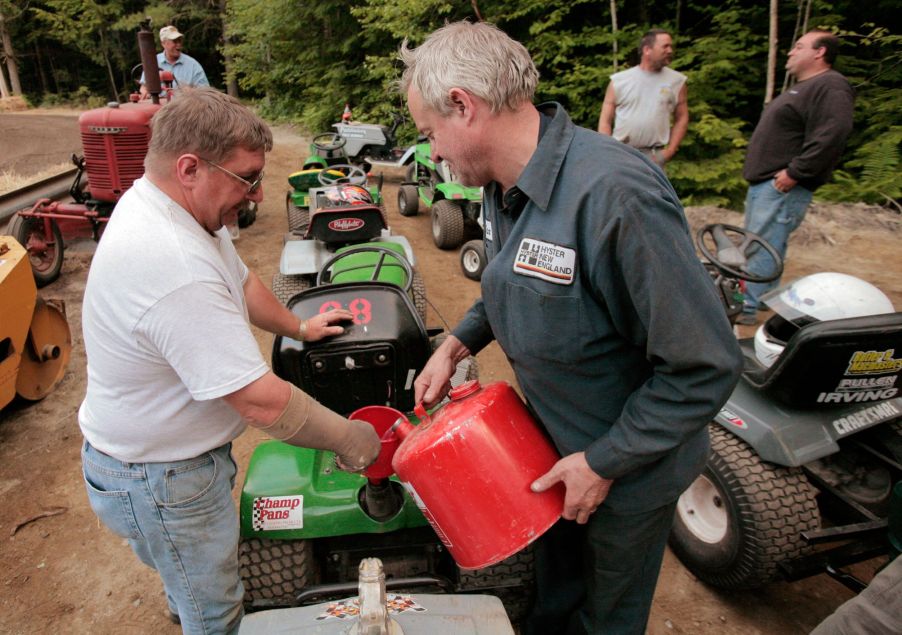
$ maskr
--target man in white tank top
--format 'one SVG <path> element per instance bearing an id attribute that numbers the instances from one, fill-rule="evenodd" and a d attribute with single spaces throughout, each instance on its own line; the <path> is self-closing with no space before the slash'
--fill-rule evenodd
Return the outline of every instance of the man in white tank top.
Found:
<path id="1" fill-rule="evenodd" d="M 598 129 L 600 133 L 613 136 L 618 140 L 637 149 L 662 166 L 674 156 L 687 130 L 689 118 L 687 99 L 686 76 L 668 67 L 673 57 L 673 45 L 671 35 L 661 29 L 653 29 L 646 33 L 640 41 L 640 64 L 627 70 L 613 74 L 608 85 L 600 115 Z M 671 129 L 671 115 L 674 122 Z"/>

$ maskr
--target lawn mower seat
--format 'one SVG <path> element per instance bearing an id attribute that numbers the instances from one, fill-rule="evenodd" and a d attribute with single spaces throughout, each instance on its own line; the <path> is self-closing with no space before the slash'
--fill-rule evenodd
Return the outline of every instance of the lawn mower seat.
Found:
<path id="1" fill-rule="evenodd" d="M 329 247 L 365 242 L 379 237 L 387 225 L 381 209 L 376 205 L 349 205 L 337 207 L 322 207 L 318 206 L 311 216 L 306 238 L 315 238 L 325 243 Z"/>
<path id="2" fill-rule="evenodd" d="M 860 402 L 872 403 L 892 398 L 898 394 L 899 377 L 902 372 L 902 312 L 812 323 L 799 329 L 789 340 L 785 348 L 769 369 L 757 361 L 752 338 L 739 342 L 745 358 L 744 381 L 790 407 L 805 408 L 832 407 Z"/>
<path id="3" fill-rule="evenodd" d="M 326 285 L 305 290 L 290 300 L 289 309 L 303 319 L 334 308 L 346 308 L 354 314 L 354 322 L 347 325 L 344 334 L 316 342 L 301 342 L 280 335 L 275 338 L 272 359 L 272 367 L 277 376 L 296 385 L 326 406 L 345 416 L 364 405 L 385 405 L 407 413 L 414 408 L 413 380 L 432 352 L 426 329 L 407 293 L 396 285 L 368 281 L 364 282 Z"/>

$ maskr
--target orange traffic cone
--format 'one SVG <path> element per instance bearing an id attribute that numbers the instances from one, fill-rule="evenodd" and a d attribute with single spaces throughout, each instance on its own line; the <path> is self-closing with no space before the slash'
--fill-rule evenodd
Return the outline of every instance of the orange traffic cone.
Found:
<path id="1" fill-rule="evenodd" d="M 351 110 L 348 103 L 346 103 L 342 117 L 342 121 L 347 122 L 351 121 L 352 115 Z"/>

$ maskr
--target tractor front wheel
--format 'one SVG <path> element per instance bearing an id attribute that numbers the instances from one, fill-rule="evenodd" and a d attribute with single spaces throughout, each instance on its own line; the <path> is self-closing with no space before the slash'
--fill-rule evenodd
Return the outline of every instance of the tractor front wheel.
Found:
<path id="1" fill-rule="evenodd" d="M 258 600 L 288 605 L 292 604 L 296 596 L 305 588 L 317 582 L 317 577 L 312 542 L 304 540 L 276 540 L 252 538 L 240 540 L 238 553 L 240 575 L 245 589 L 245 605 L 251 605 Z"/>
<path id="2" fill-rule="evenodd" d="M 417 215 L 419 206 L 418 189 L 416 185 L 401 185 L 398 191 L 398 203 L 399 213 L 403 216 L 408 217 Z"/>
<path id="3" fill-rule="evenodd" d="M 53 219 L 49 219 L 50 234 L 47 233 L 44 218 L 26 217 L 16 214 L 9 225 L 9 233 L 27 250 L 35 282 L 37 287 L 42 287 L 53 282 L 59 277 L 63 261 L 64 245 L 62 235 L 58 225 Z"/>
<path id="4" fill-rule="evenodd" d="M 432 233 L 436 246 L 442 249 L 453 249 L 459 247 L 463 241 L 464 235 L 464 223 L 463 214 L 458 204 L 446 199 L 435 202 L 432 207 Z"/>
<path id="5" fill-rule="evenodd" d="M 802 556 L 808 549 L 801 532 L 819 528 L 820 520 L 814 489 L 800 469 L 765 463 L 748 444 L 716 424 L 709 426 L 712 450 L 704 471 L 680 497 L 670 538 L 671 547 L 686 567 L 701 580 L 722 589 L 750 589 L 759 587 L 777 578 L 779 562 Z"/>

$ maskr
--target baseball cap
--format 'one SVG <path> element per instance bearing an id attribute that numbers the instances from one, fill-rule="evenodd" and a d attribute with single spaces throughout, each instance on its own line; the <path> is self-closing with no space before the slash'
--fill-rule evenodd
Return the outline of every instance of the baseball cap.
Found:
<path id="1" fill-rule="evenodd" d="M 167 40 L 175 40 L 184 37 L 174 26 L 169 25 L 161 28 L 159 34 L 161 42 Z"/>

